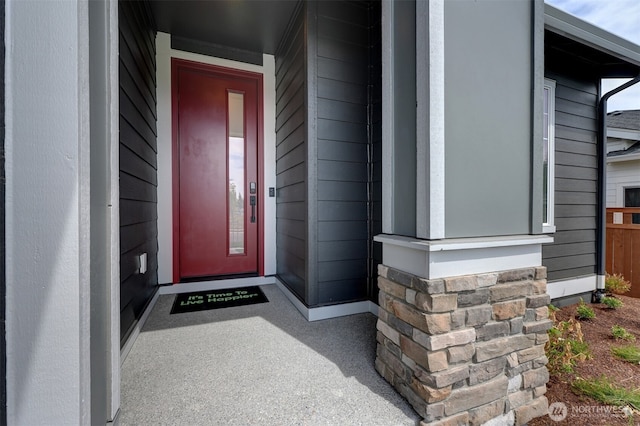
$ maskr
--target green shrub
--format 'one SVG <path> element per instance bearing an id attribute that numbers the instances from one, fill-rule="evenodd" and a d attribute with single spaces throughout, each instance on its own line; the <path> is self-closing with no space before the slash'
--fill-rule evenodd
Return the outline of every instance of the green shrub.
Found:
<path id="1" fill-rule="evenodd" d="M 605 278 L 605 291 L 608 293 L 623 294 L 631 290 L 631 284 L 620 274 L 607 274 Z"/>
<path id="2" fill-rule="evenodd" d="M 612 353 L 617 357 L 634 364 L 640 364 L 640 348 L 636 346 L 632 345 L 626 345 L 628 346 L 617 347 L 611 348 Z"/>
<path id="3" fill-rule="evenodd" d="M 603 297 L 602 302 L 607 308 L 612 309 L 617 309 L 623 306 L 623 302 L 620 300 L 614 297 Z"/>
<path id="4" fill-rule="evenodd" d="M 576 317 L 581 320 L 588 320 L 593 319 L 596 317 L 595 313 L 592 308 L 586 305 L 584 301 L 580 298 L 580 302 L 577 307 L 576 312 Z"/>
<path id="5" fill-rule="evenodd" d="M 612 383 L 605 375 L 597 379 L 579 379 L 574 380 L 571 386 L 575 393 L 585 395 L 593 398 L 607 405 L 624 406 L 629 405 L 637 410 L 640 409 L 640 390 L 628 390 L 624 388 L 618 387 Z"/>
<path id="6" fill-rule="evenodd" d="M 613 325 L 611 331 L 612 335 L 615 339 L 622 340 L 631 341 L 635 341 L 635 336 L 630 333 L 624 328 L 620 326 L 616 325 Z"/>

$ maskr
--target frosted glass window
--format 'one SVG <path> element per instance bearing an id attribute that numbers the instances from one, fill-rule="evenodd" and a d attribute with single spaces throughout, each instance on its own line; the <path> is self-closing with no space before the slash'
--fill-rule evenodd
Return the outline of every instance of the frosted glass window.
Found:
<path id="1" fill-rule="evenodd" d="M 229 196 L 228 203 L 229 247 L 229 254 L 245 254 L 245 249 L 245 177 L 246 173 L 245 166 L 244 108 L 244 94 L 228 92 L 228 178 Z"/>

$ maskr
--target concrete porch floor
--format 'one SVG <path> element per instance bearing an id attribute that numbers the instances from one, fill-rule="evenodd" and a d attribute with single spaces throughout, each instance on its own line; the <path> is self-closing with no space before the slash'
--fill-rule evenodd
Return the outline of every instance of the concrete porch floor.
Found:
<path id="1" fill-rule="evenodd" d="M 417 425 L 421 419 L 411 407 L 374 369 L 376 318 L 369 313 L 308 323 L 275 285 L 261 286 L 270 303 L 170 315 L 175 294 L 161 296 L 121 368 L 121 425 L 386 425 Z"/>

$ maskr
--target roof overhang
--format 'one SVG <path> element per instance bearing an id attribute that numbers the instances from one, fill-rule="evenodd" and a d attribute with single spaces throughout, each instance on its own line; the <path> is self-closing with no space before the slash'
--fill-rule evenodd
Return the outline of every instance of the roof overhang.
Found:
<path id="1" fill-rule="evenodd" d="M 626 139 L 634 141 L 640 141 L 640 130 L 623 129 L 611 127 L 607 127 L 607 137 L 622 139 Z"/>
<path id="2" fill-rule="evenodd" d="M 298 4 L 296 0 L 251 0 L 245 1 L 227 0 L 152 0 L 149 3 L 159 32 L 169 33 L 181 43 L 193 43 L 217 47 L 222 46 L 244 52 L 274 54 L 293 14 Z M 207 47 L 199 46 L 201 50 Z"/>
<path id="3" fill-rule="evenodd" d="M 603 77 L 624 77 L 624 75 L 618 75 L 628 73 L 627 77 L 634 77 L 640 73 L 640 46 L 613 34 L 550 5 L 545 3 L 545 29 L 577 43 L 607 55 L 619 62 L 617 67 L 615 63 L 611 68 L 616 70 L 610 75 L 603 75 Z"/>
<path id="4" fill-rule="evenodd" d="M 621 155 L 619 156 L 607 157 L 607 163 L 615 163 L 620 162 L 635 161 L 640 160 L 640 153 L 632 153 L 634 154 Z"/>

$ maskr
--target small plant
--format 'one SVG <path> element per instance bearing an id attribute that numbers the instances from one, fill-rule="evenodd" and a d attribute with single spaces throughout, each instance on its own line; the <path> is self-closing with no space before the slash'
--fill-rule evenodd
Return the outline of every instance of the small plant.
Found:
<path id="1" fill-rule="evenodd" d="M 580 298 L 580 302 L 577 307 L 576 313 L 576 317 L 581 320 L 589 320 L 594 319 L 596 315 L 592 308 L 586 305 L 584 301 Z"/>
<path id="2" fill-rule="evenodd" d="M 545 352 L 548 359 L 548 368 L 552 374 L 561 373 L 572 373 L 577 363 L 585 360 L 591 358 L 591 353 L 584 339 L 581 329 L 581 324 L 573 318 L 567 321 L 558 322 L 555 317 L 555 312 L 557 308 L 553 309 L 549 308 L 550 316 L 554 324 L 552 328 L 548 331 L 549 340 L 545 346 Z"/>
<path id="3" fill-rule="evenodd" d="M 605 278 L 605 291 L 610 294 L 612 293 L 619 294 L 623 294 L 629 292 L 631 288 L 631 284 L 620 274 L 608 274 Z"/>
<path id="4" fill-rule="evenodd" d="M 617 309 L 623 306 L 623 302 L 620 300 L 614 297 L 605 297 L 602 299 L 602 303 L 609 309 Z"/>
<path id="5" fill-rule="evenodd" d="M 635 341 L 635 336 L 630 333 L 624 328 L 620 326 L 616 325 L 613 325 L 611 331 L 612 335 L 615 339 L 622 340 L 631 341 Z"/>
<path id="6" fill-rule="evenodd" d="M 605 375 L 597 379 L 582 379 L 578 378 L 571 384 L 574 393 L 589 396 L 607 405 L 624 406 L 631 406 L 637 410 L 640 409 L 640 390 L 628 390 L 624 388 L 618 387 L 612 383 Z"/>
<path id="7" fill-rule="evenodd" d="M 617 347 L 611 348 L 612 353 L 619 358 L 631 363 L 636 364 L 640 364 L 640 348 L 634 345 L 626 345 L 628 346 Z"/>

